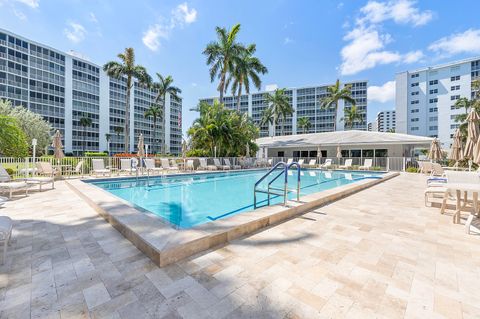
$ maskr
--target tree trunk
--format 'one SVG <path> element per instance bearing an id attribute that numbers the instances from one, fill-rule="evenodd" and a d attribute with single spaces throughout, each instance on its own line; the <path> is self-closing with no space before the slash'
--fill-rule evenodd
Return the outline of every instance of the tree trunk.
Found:
<path id="1" fill-rule="evenodd" d="M 86 128 L 84 125 L 83 134 L 83 154 L 85 157 L 86 143 L 85 137 L 86 133 Z"/>
<path id="2" fill-rule="evenodd" d="M 162 154 L 166 154 L 166 116 L 166 92 L 163 96 L 163 120 L 162 118 L 163 126 L 163 140 L 161 148 L 161 152 Z"/>
<path id="3" fill-rule="evenodd" d="M 225 82 L 226 76 L 227 70 L 226 72 L 227 61 L 224 61 L 223 70 L 220 80 L 219 87 L 220 94 L 220 98 L 219 102 L 222 103 L 223 103 L 223 98 L 225 87 Z"/>
<path id="4" fill-rule="evenodd" d="M 155 152 L 156 140 L 156 118 L 154 115 L 153 120 L 153 128 L 152 132 L 153 136 L 152 142 L 151 153 L 153 153 Z"/>
<path id="5" fill-rule="evenodd" d="M 241 104 L 240 102 L 242 90 L 242 82 L 239 83 L 239 88 L 237 100 L 237 110 L 240 114 L 240 110 Z"/>
<path id="6" fill-rule="evenodd" d="M 125 141 L 124 149 L 125 153 L 129 153 L 129 140 L 130 134 L 129 130 L 130 126 L 130 104 L 131 84 L 132 80 L 130 76 L 127 79 L 127 87 L 126 98 L 125 115 L 124 136 L 124 143 Z"/>

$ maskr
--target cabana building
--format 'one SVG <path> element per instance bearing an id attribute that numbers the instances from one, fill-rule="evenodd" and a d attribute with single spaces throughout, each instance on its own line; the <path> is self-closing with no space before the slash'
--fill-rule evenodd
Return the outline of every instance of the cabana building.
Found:
<path id="1" fill-rule="evenodd" d="M 257 157 L 267 157 L 306 158 L 336 158 L 338 148 L 343 158 L 364 158 L 397 157 L 409 157 L 414 155 L 416 149 L 422 149 L 429 148 L 433 138 L 411 135 L 394 133 L 363 131 L 351 130 L 349 131 L 342 131 L 282 136 L 266 137 L 257 139 L 256 142 L 260 148 Z"/>

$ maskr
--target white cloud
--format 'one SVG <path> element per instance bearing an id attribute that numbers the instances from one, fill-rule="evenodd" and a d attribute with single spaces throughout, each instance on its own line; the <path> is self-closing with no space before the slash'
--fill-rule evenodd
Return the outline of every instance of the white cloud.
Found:
<path id="1" fill-rule="evenodd" d="M 395 81 L 389 81 L 380 86 L 369 86 L 367 90 L 368 101 L 370 102 L 374 102 L 374 101 L 382 103 L 393 101 L 395 97 Z"/>
<path id="2" fill-rule="evenodd" d="M 148 29 L 143 34 L 142 41 L 146 47 L 153 51 L 157 51 L 161 46 L 161 39 L 168 39 L 175 28 L 190 24 L 196 21 L 197 17 L 197 11 L 193 8 L 189 8 L 187 3 L 182 3 L 172 10 L 170 19 L 165 22 L 150 25 Z"/>
<path id="3" fill-rule="evenodd" d="M 370 23 L 377 24 L 387 20 L 392 20 L 398 23 L 406 24 L 410 23 L 416 26 L 420 26 L 429 22 L 433 18 L 433 14 L 430 10 L 420 11 L 420 8 L 414 7 L 417 1 L 409 0 L 398 0 L 394 1 L 382 2 L 374 1 L 370 1 L 360 10 L 364 16 L 358 20 L 361 23 Z"/>
<path id="4" fill-rule="evenodd" d="M 78 43 L 84 40 L 85 38 L 86 33 L 87 33 L 85 28 L 80 24 L 75 22 L 68 22 L 67 24 L 67 28 L 64 29 L 64 33 L 67 38 L 72 42 L 74 43 Z"/>
<path id="5" fill-rule="evenodd" d="M 98 23 L 98 20 L 96 16 L 93 12 L 90 12 L 89 15 L 89 20 L 94 23 Z"/>
<path id="6" fill-rule="evenodd" d="M 18 9 L 13 8 L 13 12 L 17 18 L 18 17 L 21 20 L 25 21 L 26 19 L 27 21 L 27 18 L 25 14 L 21 11 L 17 10 Z"/>
<path id="7" fill-rule="evenodd" d="M 188 4 L 186 2 L 177 6 L 177 8 L 172 11 L 172 14 L 175 20 L 180 23 L 190 24 L 196 21 L 197 17 L 197 13 L 196 9 L 192 8 L 190 9 L 188 8 Z"/>
<path id="8" fill-rule="evenodd" d="M 41 0 L 14 0 L 16 1 L 26 5 L 32 8 L 37 8 L 39 5 L 39 1 Z"/>
<path id="9" fill-rule="evenodd" d="M 470 29 L 462 33 L 453 34 L 449 36 L 441 38 L 430 45 L 428 49 L 441 54 L 448 56 L 461 53 L 480 54 L 480 29 Z"/>
<path id="10" fill-rule="evenodd" d="M 289 38 L 290 37 L 285 37 L 283 43 L 285 45 L 287 45 L 293 42 L 293 39 Z"/>
<path id="11" fill-rule="evenodd" d="M 394 40 L 390 34 L 381 31 L 382 27 L 381 23 L 388 20 L 392 20 L 396 23 L 410 23 L 414 26 L 423 25 L 432 19 L 433 15 L 430 11 L 422 11 L 414 6 L 416 2 L 409 0 L 394 0 L 386 2 L 369 1 L 365 6 L 360 9 L 361 16 L 355 21 L 353 29 L 348 32 L 343 39 L 348 42 L 341 50 L 342 63 L 340 67 L 340 71 L 342 75 L 352 75 L 365 70 L 373 68 L 378 65 L 394 63 L 412 63 L 420 60 L 424 56 L 421 50 L 404 53 L 389 50 L 385 47 Z"/>

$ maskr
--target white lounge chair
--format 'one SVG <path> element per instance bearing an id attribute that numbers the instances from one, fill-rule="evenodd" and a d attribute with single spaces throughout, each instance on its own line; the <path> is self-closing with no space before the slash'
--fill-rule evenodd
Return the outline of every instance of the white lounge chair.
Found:
<path id="1" fill-rule="evenodd" d="M 431 176 L 437 176 L 444 177 L 445 175 L 445 171 L 443 167 L 438 163 L 431 163 L 432 170 L 431 171 Z"/>
<path id="2" fill-rule="evenodd" d="M 326 159 L 324 163 L 325 164 L 320 165 L 320 168 L 328 168 L 332 166 L 333 165 L 332 163 L 332 159 Z"/>
<path id="3" fill-rule="evenodd" d="M 106 168 L 105 167 L 104 159 L 92 159 L 92 166 L 91 175 L 95 175 L 96 177 L 100 174 L 103 176 L 107 175 L 110 176 L 111 174 L 111 170 Z"/>
<path id="4" fill-rule="evenodd" d="M 229 170 L 230 168 L 230 166 L 226 165 L 222 165 L 219 159 L 218 158 L 214 158 L 213 161 L 214 161 L 214 165 L 219 169 L 224 170 Z"/>
<path id="5" fill-rule="evenodd" d="M 82 160 L 80 161 L 79 161 L 75 167 L 75 168 L 72 169 L 71 167 L 67 168 L 66 173 L 67 173 L 69 177 L 74 174 L 78 175 L 82 175 L 83 177 L 83 169 L 84 161 Z"/>
<path id="6" fill-rule="evenodd" d="M 164 170 L 171 171 L 177 171 L 179 170 L 178 166 L 171 166 L 170 163 L 169 159 L 165 158 L 162 158 L 161 161 L 161 165 Z"/>
<path id="7" fill-rule="evenodd" d="M 421 173 L 428 174 L 432 172 L 433 170 L 433 166 L 431 162 L 421 161 L 418 162 L 419 168 L 419 172 Z"/>
<path id="8" fill-rule="evenodd" d="M 119 172 L 125 172 L 131 175 L 131 174 L 136 172 L 137 170 L 136 168 L 132 167 L 132 160 L 130 159 L 120 159 L 120 167 Z"/>
<path id="9" fill-rule="evenodd" d="M 287 163 L 287 164 L 291 164 L 293 161 L 293 159 L 292 158 L 288 158 Z"/>
<path id="10" fill-rule="evenodd" d="M 37 162 L 36 165 L 37 170 L 37 174 L 41 175 L 45 175 L 43 176 L 35 176 L 27 178 L 24 180 L 28 183 L 26 184 L 34 185 L 38 185 L 39 187 L 39 191 L 42 191 L 42 185 L 47 184 L 51 184 L 51 188 L 54 189 L 54 178 L 57 172 L 52 166 L 50 163 L 46 162 Z"/>
<path id="11" fill-rule="evenodd" d="M 150 158 L 145 158 L 143 159 L 145 166 L 145 168 L 148 173 L 151 172 L 160 174 L 163 170 L 162 168 L 158 167 L 155 166 L 155 160 Z"/>
<path id="12" fill-rule="evenodd" d="M 299 159 L 298 163 L 301 167 L 302 166 L 304 165 L 304 161 L 306 160 L 302 159 Z"/>
<path id="13" fill-rule="evenodd" d="M 306 163 L 306 166 L 312 168 L 316 167 L 316 159 L 311 159 L 307 165 Z"/>
<path id="14" fill-rule="evenodd" d="M 346 159 L 344 163 L 344 165 L 340 165 L 339 168 L 340 169 L 350 169 L 352 166 L 352 159 Z"/>
<path id="15" fill-rule="evenodd" d="M 229 159 L 224 159 L 225 164 L 231 168 L 234 169 L 241 169 L 241 166 L 239 165 L 233 165 L 231 164 Z"/>
<path id="16" fill-rule="evenodd" d="M 4 264 L 6 257 L 7 249 L 11 236 L 13 225 L 12 219 L 6 216 L 0 216 L 0 242 L 3 243 L 3 247 L 2 262 L 1 264 Z"/>
<path id="17" fill-rule="evenodd" d="M 372 168 L 373 160 L 371 159 L 365 159 L 364 161 L 364 165 L 360 166 L 359 165 L 359 170 L 370 170 Z"/>
<path id="18" fill-rule="evenodd" d="M 29 195 L 28 194 L 28 190 L 29 186 L 25 181 L 13 181 L 7 171 L 0 164 L 0 192 L 10 193 L 9 194 L 9 198 L 12 198 L 12 196 L 14 192 L 25 191 L 25 196 Z"/>
<path id="19" fill-rule="evenodd" d="M 200 164 L 197 168 L 197 170 L 207 170 L 212 171 L 217 170 L 217 167 L 214 165 L 208 165 L 207 163 L 207 159 L 203 158 L 200 158 L 199 160 Z"/>

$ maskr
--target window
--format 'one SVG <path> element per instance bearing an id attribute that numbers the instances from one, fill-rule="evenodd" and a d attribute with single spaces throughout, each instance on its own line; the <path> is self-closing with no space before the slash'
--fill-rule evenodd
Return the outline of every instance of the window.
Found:
<path id="1" fill-rule="evenodd" d="M 431 80 L 430 82 L 429 80 L 429 85 L 434 85 L 438 84 L 438 80 Z"/>
<path id="2" fill-rule="evenodd" d="M 419 100 L 412 100 L 411 103 L 411 105 L 419 104 Z"/>
<path id="3" fill-rule="evenodd" d="M 460 76 L 452 76 L 451 79 L 451 81 L 456 81 L 460 80 Z"/>
<path id="4" fill-rule="evenodd" d="M 301 151 L 301 157 L 308 157 L 308 151 Z"/>
<path id="5" fill-rule="evenodd" d="M 451 127 L 449 128 L 453 129 L 457 129 L 460 125 L 461 124 L 453 124 L 449 126 Z"/>
<path id="6" fill-rule="evenodd" d="M 412 87 L 418 87 L 419 85 L 419 84 L 417 81 L 416 83 L 412 83 L 411 86 Z"/>
<path id="7" fill-rule="evenodd" d="M 411 113 L 418 113 L 419 111 L 419 109 L 413 109 L 412 108 Z"/>
<path id="8" fill-rule="evenodd" d="M 278 151 L 277 156 L 280 157 L 284 157 L 284 151 Z"/>
<path id="9" fill-rule="evenodd" d="M 429 89 L 429 94 L 434 94 L 438 93 L 438 89 L 431 89 L 430 91 Z"/>
<path id="10" fill-rule="evenodd" d="M 429 103 L 437 103 L 438 102 L 438 98 L 431 98 L 433 99 L 429 99 Z"/>
<path id="11" fill-rule="evenodd" d="M 411 76 L 412 80 L 414 78 L 418 78 L 419 76 L 419 75 L 417 72 L 416 74 L 412 74 Z"/>
<path id="12" fill-rule="evenodd" d="M 431 131 L 434 130 L 438 130 L 438 126 L 429 126 L 429 130 Z"/>
<path id="13" fill-rule="evenodd" d="M 411 118 L 411 122 L 418 122 L 419 120 L 419 118 Z"/>
<path id="14" fill-rule="evenodd" d="M 434 121 L 438 121 L 438 116 L 432 116 L 430 117 L 429 118 L 430 123 L 431 122 Z"/>
<path id="15" fill-rule="evenodd" d="M 451 91 L 460 90 L 460 85 L 454 85 L 456 86 L 451 86 Z"/>
<path id="16" fill-rule="evenodd" d="M 452 95 L 451 98 L 451 100 L 456 100 L 460 99 L 460 95 Z"/>
<path id="17" fill-rule="evenodd" d="M 438 108 L 436 107 L 431 107 L 433 108 L 429 108 L 429 112 L 434 113 L 434 112 L 438 112 Z"/>
<path id="18" fill-rule="evenodd" d="M 419 91 L 414 91 L 416 92 L 411 92 L 411 95 L 414 96 L 419 95 Z"/>
<path id="19" fill-rule="evenodd" d="M 310 151 L 309 153 L 309 157 L 313 158 L 317 157 L 317 153 L 318 154 L 316 150 L 314 151 Z"/>
<path id="20" fill-rule="evenodd" d="M 417 131 L 420 129 L 417 127 L 411 127 L 411 129 L 409 130 L 413 131 Z"/>

